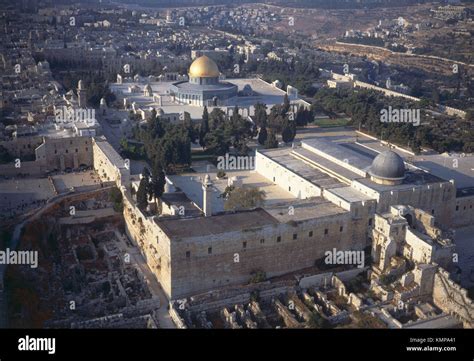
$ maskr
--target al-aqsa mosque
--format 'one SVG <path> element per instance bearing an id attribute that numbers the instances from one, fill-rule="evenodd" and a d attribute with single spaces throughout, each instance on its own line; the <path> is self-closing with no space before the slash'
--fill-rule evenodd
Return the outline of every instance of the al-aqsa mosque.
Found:
<path id="1" fill-rule="evenodd" d="M 215 62 L 205 55 L 194 60 L 189 69 L 189 81 L 181 81 L 174 83 L 171 88 L 175 101 L 182 104 L 186 104 L 198 106 L 211 106 L 226 105 L 227 100 L 237 96 L 238 92 L 237 85 L 224 81 L 220 80 L 220 72 Z"/>

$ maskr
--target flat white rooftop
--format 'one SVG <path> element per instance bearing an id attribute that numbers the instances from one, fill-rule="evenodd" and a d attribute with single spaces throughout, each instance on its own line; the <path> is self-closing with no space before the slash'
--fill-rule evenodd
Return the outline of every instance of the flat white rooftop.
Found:
<path id="1" fill-rule="evenodd" d="M 400 155 L 408 164 L 408 168 L 412 168 L 410 164 L 423 169 L 440 178 L 447 180 L 454 179 L 457 190 L 458 189 L 474 187 L 474 154 L 465 154 L 447 153 L 439 154 L 433 151 L 420 154 L 414 156 L 407 152 L 399 148 L 392 148 L 378 140 L 356 133 L 355 129 L 347 127 L 329 128 L 308 127 L 297 133 L 297 139 L 304 141 L 311 139 L 324 137 L 348 147 L 369 157 L 390 149 Z"/>
<path id="2" fill-rule="evenodd" d="M 134 102 L 143 109 L 147 109 L 151 107 L 160 108 L 166 113 L 179 113 L 183 111 L 190 113 L 192 119 L 200 119 L 203 111 L 203 107 L 184 104 L 180 104 L 173 102 L 170 93 L 171 86 L 175 82 L 165 81 L 160 82 L 152 82 L 148 83 L 142 82 L 129 82 L 121 84 L 116 83 L 110 84 L 110 89 L 120 98 L 127 97 L 131 105 Z M 224 81 L 237 85 L 238 91 L 242 91 L 246 85 L 250 86 L 255 94 L 251 96 L 239 96 L 228 100 L 228 104 L 218 108 L 232 108 L 236 106 L 243 108 L 250 108 L 250 114 L 254 114 L 254 104 L 259 103 L 266 104 L 268 113 L 273 105 L 283 103 L 286 92 L 258 78 L 246 78 L 236 79 L 226 79 Z M 152 97 L 143 96 L 143 90 L 146 84 L 150 85 L 154 94 L 159 94 L 162 98 L 162 103 L 161 107 Z M 138 86 L 141 90 L 136 93 L 129 92 L 129 87 Z M 294 102 L 303 102 L 299 100 L 291 100 Z M 209 107 L 209 111 L 212 111 L 213 107 Z"/>
<path id="3" fill-rule="evenodd" d="M 310 150 L 316 149 L 325 154 L 325 158 L 338 161 L 344 168 L 352 167 L 356 168 L 358 170 L 365 172 L 369 169 L 372 163 L 373 159 L 366 155 L 356 151 L 348 147 L 344 146 L 344 143 L 338 143 L 322 138 L 314 138 L 312 139 L 305 139 L 302 143 L 303 148 L 306 148 Z M 347 165 L 347 167 L 343 165 Z"/>

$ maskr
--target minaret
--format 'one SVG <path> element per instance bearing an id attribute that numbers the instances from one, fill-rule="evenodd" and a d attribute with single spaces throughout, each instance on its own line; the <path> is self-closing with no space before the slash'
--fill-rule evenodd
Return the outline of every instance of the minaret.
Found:
<path id="1" fill-rule="evenodd" d="M 86 90 L 85 88 L 82 80 L 79 80 L 78 85 L 77 93 L 78 97 L 78 106 L 81 108 L 86 108 L 87 104 L 87 97 Z"/>
<path id="2" fill-rule="evenodd" d="M 212 215 L 212 184 L 213 184 L 208 174 L 206 174 L 204 181 L 202 185 L 203 193 L 203 210 L 205 217 L 208 217 Z"/>

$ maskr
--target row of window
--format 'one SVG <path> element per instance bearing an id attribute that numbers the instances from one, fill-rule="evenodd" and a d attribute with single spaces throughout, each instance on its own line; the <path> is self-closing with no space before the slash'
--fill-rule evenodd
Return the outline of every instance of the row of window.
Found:
<path id="1" fill-rule="evenodd" d="M 23 144 L 23 149 L 29 148 L 30 150 L 31 148 L 31 144 L 26 144 L 28 145 Z M 74 144 L 72 143 L 74 142 L 70 141 L 70 145 Z M 88 143 L 86 140 L 85 142 L 86 146 Z M 89 148 L 86 148 L 86 152 L 88 149 Z M 55 153 L 56 155 L 56 150 Z M 76 151 L 77 153 L 77 150 Z"/>
<path id="2" fill-rule="evenodd" d="M 456 205 L 456 211 L 459 211 L 459 205 Z M 466 210 L 467 208 L 467 206 L 465 206 L 464 205 L 463 210 Z M 469 208 L 472 209 L 473 207 L 474 206 L 470 205 Z"/>
<path id="3" fill-rule="evenodd" d="M 65 153 L 69 153 L 69 150 L 67 149 L 66 148 Z M 58 150 L 56 150 L 55 149 L 54 154 L 57 154 L 58 152 Z M 78 148 L 76 148 L 75 151 L 75 153 L 78 153 Z M 85 149 L 86 153 L 88 151 L 88 147 L 86 147 Z"/>
<path id="4" fill-rule="evenodd" d="M 186 258 L 190 258 L 191 254 L 191 253 L 190 251 L 186 251 Z M 212 254 L 212 247 L 208 247 L 208 253 L 209 255 Z"/>
<path id="5" fill-rule="evenodd" d="M 86 145 L 88 145 L 88 141 L 87 140 L 83 143 Z M 73 140 L 70 140 L 70 145 L 73 145 Z M 55 143 L 54 146 L 55 147 L 56 147 Z"/>
<path id="6" fill-rule="evenodd" d="M 291 236 L 293 240 L 297 240 L 299 234 L 295 233 Z M 247 248 L 247 241 L 243 241 L 242 244 L 242 248 L 245 249 Z M 278 243 L 280 243 L 282 239 L 281 236 L 277 236 L 276 241 Z M 191 254 L 190 251 L 186 251 L 186 258 L 190 258 Z M 208 255 L 212 254 L 212 247 L 208 247 Z M 330 231 L 326 228 L 324 231 L 324 235 L 328 235 Z M 313 237 L 313 231 L 309 231 L 308 236 L 309 237 Z M 260 240 L 260 244 L 264 244 L 265 243 L 265 239 L 263 238 L 261 239 Z M 340 225 L 339 232 L 343 232 L 344 227 Z"/>

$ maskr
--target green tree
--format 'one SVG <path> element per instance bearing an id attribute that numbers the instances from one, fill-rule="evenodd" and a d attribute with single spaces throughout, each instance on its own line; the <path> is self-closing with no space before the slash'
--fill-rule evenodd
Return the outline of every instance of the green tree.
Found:
<path id="1" fill-rule="evenodd" d="M 277 114 L 275 110 L 275 113 L 270 115 L 268 119 L 268 127 L 272 129 L 273 131 L 277 133 L 281 133 L 286 119 L 286 115 Z"/>
<path id="2" fill-rule="evenodd" d="M 226 115 L 224 111 L 222 109 L 218 108 L 214 108 L 210 114 L 209 115 L 209 130 L 213 130 L 221 126 L 225 123 L 226 119 Z"/>
<path id="3" fill-rule="evenodd" d="M 273 131 L 270 131 L 267 138 L 265 142 L 265 148 L 268 149 L 274 148 L 278 148 L 278 142 L 275 135 Z"/>
<path id="4" fill-rule="evenodd" d="M 207 106 L 204 106 L 204 108 L 201 123 L 199 135 L 199 143 L 203 148 L 205 145 L 205 138 L 209 131 L 209 115 L 208 111 Z"/>
<path id="5" fill-rule="evenodd" d="M 109 194 L 109 199 L 112 203 L 113 201 L 113 207 L 116 212 L 122 212 L 123 210 L 123 198 L 122 194 L 118 188 L 117 187 L 113 187 L 115 188 L 112 188 Z"/>
<path id="6" fill-rule="evenodd" d="M 146 179 L 148 183 L 149 181 L 150 173 L 147 167 L 144 167 L 142 171 L 142 177 Z"/>
<path id="7" fill-rule="evenodd" d="M 254 107 L 255 112 L 254 117 L 254 121 L 257 127 L 261 127 L 267 124 L 267 114 L 266 109 L 267 111 L 267 106 L 264 104 L 260 103 L 256 103 Z"/>
<path id="8" fill-rule="evenodd" d="M 286 118 L 283 120 L 282 127 L 282 136 L 283 140 L 287 143 L 293 141 L 296 135 L 296 122 L 293 120 L 288 119 L 290 118 Z M 284 138 L 283 134 L 285 134 Z"/>
<path id="9" fill-rule="evenodd" d="M 250 284 L 254 284 L 258 283 L 263 282 L 267 279 L 266 274 L 263 270 L 256 270 L 251 273 L 251 277 L 249 281 Z"/>
<path id="10" fill-rule="evenodd" d="M 147 120 L 148 135 L 152 138 L 160 138 L 164 135 L 165 131 L 163 126 L 159 117 L 157 117 L 157 113 L 155 109 L 153 109 L 150 116 Z"/>
<path id="11" fill-rule="evenodd" d="M 295 121 L 297 126 L 305 126 L 312 121 L 313 115 L 312 110 L 308 109 L 306 109 L 303 107 L 298 107 L 298 108 Z"/>
<path id="12" fill-rule="evenodd" d="M 260 145 L 264 145 L 268 137 L 268 133 L 265 125 L 263 125 L 260 129 L 258 136 L 258 142 Z"/>
<path id="13" fill-rule="evenodd" d="M 191 161 L 191 142 L 187 131 L 183 125 L 170 125 L 162 138 L 157 140 L 151 149 L 153 156 L 150 157 L 153 163 L 156 162 L 160 163 L 169 173 L 173 172 L 177 167 L 181 166 L 188 167 Z"/>
<path id="14" fill-rule="evenodd" d="M 188 137 L 190 138 L 191 142 L 195 143 L 199 136 L 199 132 L 197 132 L 196 128 L 193 126 L 191 117 L 189 112 L 184 112 L 183 125 L 186 129 L 188 133 Z"/>
<path id="15" fill-rule="evenodd" d="M 230 139 L 226 136 L 223 127 L 216 129 L 206 135 L 204 141 L 206 145 L 206 149 L 211 153 L 217 156 L 225 155 L 229 151 L 230 147 Z"/>
<path id="16" fill-rule="evenodd" d="M 474 122 L 474 110 L 472 109 L 466 111 L 466 116 L 465 120 L 468 122 Z"/>
<path id="17" fill-rule="evenodd" d="M 236 108 L 230 120 L 223 123 L 224 136 L 226 141 L 228 140 L 232 146 L 236 149 L 239 154 L 247 154 L 249 149 L 247 145 L 248 140 L 253 136 L 252 123 L 246 119 L 243 118 L 238 112 L 237 108 Z"/>
<path id="18" fill-rule="evenodd" d="M 154 197 L 158 200 L 162 195 L 164 193 L 164 189 L 166 182 L 165 174 L 162 167 L 160 163 L 156 162 L 153 168 L 153 170 L 151 178 L 151 191 L 149 195 L 151 197 L 149 198 Z"/>
<path id="19" fill-rule="evenodd" d="M 147 207 L 148 203 L 148 190 L 149 186 L 147 178 L 143 177 L 140 181 L 138 189 L 136 196 L 137 200 L 137 205 L 139 209 L 143 210 Z"/>
<path id="20" fill-rule="evenodd" d="M 257 187 L 258 188 L 236 188 L 229 192 L 226 200 L 224 204 L 224 209 L 227 211 L 236 211 L 240 210 L 253 209 L 262 206 L 266 197 L 265 192 L 261 190 Z"/>
<path id="21" fill-rule="evenodd" d="M 283 113 L 285 114 L 289 112 L 290 110 L 290 103 L 289 98 L 287 94 L 285 94 L 283 102 Z"/>
<path id="22" fill-rule="evenodd" d="M 285 124 L 281 135 L 282 135 L 282 140 L 286 143 L 287 143 L 291 142 L 294 138 L 294 133 L 289 122 L 285 122 L 287 123 Z"/>

